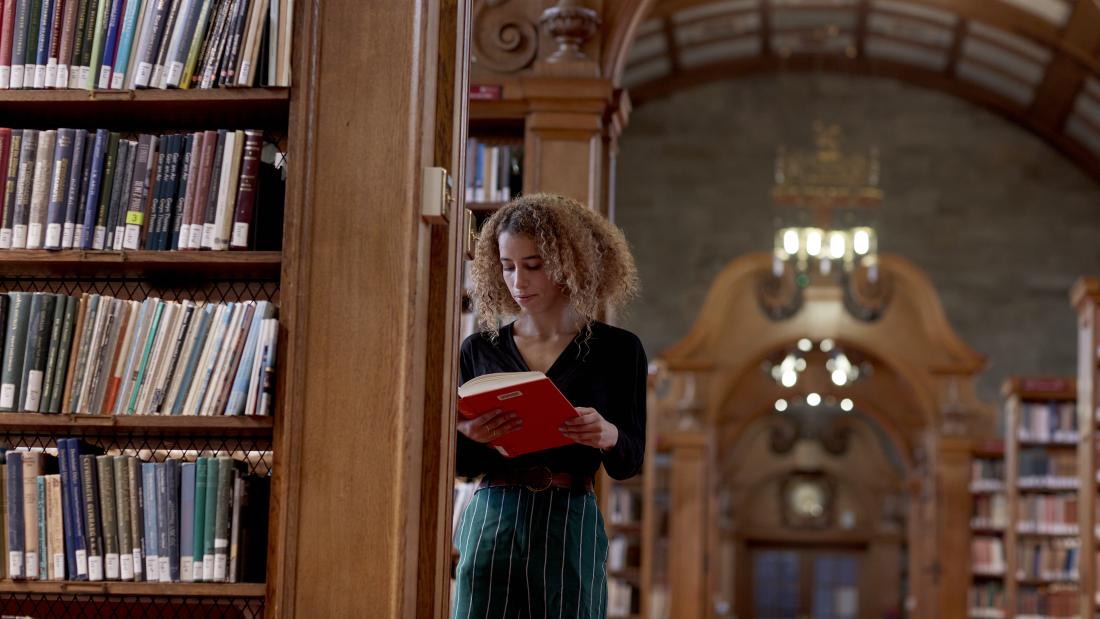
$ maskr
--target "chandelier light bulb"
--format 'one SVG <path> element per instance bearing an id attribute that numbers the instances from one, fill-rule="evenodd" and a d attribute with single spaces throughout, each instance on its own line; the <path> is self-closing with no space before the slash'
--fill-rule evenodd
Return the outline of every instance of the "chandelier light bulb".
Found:
<path id="1" fill-rule="evenodd" d="M 840 369 L 835 369 L 831 374 L 831 378 L 833 383 L 838 386 L 844 386 L 847 381 L 847 376 L 845 372 Z"/>
<path id="2" fill-rule="evenodd" d="M 795 370 L 799 372 L 805 371 L 807 364 L 805 359 L 799 358 L 795 363 Z"/>
<path id="3" fill-rule="evenodd" d="M 812 350 L 812 342 L 807 338 L 802 338 L 798 341 L 797 346 L 799 350 L 804 352 L 808 352 Z"/>
<path id="4" fill-rule="evenodd" d="M 788 402 L 784 399 L 778 399 L 775 403 L 774 407 L 776 411 L 781 412 L 785 411 L 788 407 Z"/>
<path id="5" fill-rule="evenodd" d="M 819 346 L 821 351 L 827 353 L 831 351 L 834 347 L 834 343 L 832 339 L 826 338 L 821 341 Z"/>
<path id="6" fill-rule="evenodd" d="M 844 233 L 835 231 L 830 233 L 829 245 L 831 258 L 838 260 L 844 257 L 846 252 L 846 241 Z"/>
<path id="7" fill-rule="evenodd" d="M 853 237 L 853 251 L 858 255 L 862 256 L 867 254 L 870 250 L 870 235 L 868 230 L 860 228 L 855 231 Z"/>
<path id="8" fill-rule="evenodd" d="M 783 248 L 786 253 L 791 256 L 796 255 L 799 251 L 799 236 L 797 231 L 793 229 L 787 229 L 783 234 Z"/>
<path id="9" fill-rule="evenodd" d="M 821 403 L 821 396 L 816 393 L 811 393 L 806 396 L 806 401 L 808 405 L 816 407 Z"/>
<path id="10" fill-rule="evenodd" d="M 821 231 L 817 229 L 810 229 L 806 235 L 806 250 L 809 255 L 813 257 L 817 257 L 821 253 L 823 240 Z"/>
<path id="11" fill-rule="evenodd" d="M 781 383 L 784 387 L 789 388 L 793 387 L 797 381 L 797 374 L 792 368 L 791 370 L 787 370 L 782 373 Z"/>
<path id="12" fill-rule="evenodd" d="M 854 404 L 852 400 L 848 398 L 844 398 L 840 403 L 840 407 L 843 411 L 848 412 L 852 411 L 854 407 Z"/>

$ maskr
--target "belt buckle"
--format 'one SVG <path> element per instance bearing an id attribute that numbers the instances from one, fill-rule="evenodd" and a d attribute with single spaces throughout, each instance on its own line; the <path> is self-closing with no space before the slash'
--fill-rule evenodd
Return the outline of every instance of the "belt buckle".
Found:
<path id="1" fill-rule="evenodd" d="M 532 467 L 529 472 L 542 471 L 545 481 L 541 487 L 528 483 L 524 483 L 524 485 L 530 492 L 541 492 L 547 490 L 551 487 L 553 479 L 553 475 L 549 468 L 545 466 L 540 466 L 536 467 Z"/>

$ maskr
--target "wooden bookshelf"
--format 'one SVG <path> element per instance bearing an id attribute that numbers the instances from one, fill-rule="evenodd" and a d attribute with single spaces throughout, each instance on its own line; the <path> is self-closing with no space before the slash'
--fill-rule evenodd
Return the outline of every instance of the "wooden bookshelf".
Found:
<path id="1" fill-rule="evenodd" d="M 1049 578 L 1027 573 L 1022 563 L 1024 548 L 1029 544 L 1054 544 L 1059 539 L 1077 539 L 1076 533 L 1056 534 L 1031 529 L 1031 522 L 1025 522 L 1024 505 L 1027 500 L 1057 500 L 1059 496 L 1077 498 L 1079 470 L 1075 456 L 1070 456 L 1075 463 L 1071 481 L 1057 477 L 1051 480 L 1023 478 L 1020 469 L 1024 449 L 1030 454 L 1040 454 L 1065 460 L 1067 454 L 1074 454 L 1073 448 L 1066 445 L 1070 430 L 1067 424 L 1062 434 L 1036 435 L 1027 424 L 1039 406 L 1055 415 L 1065 424 L 1075 423 L 1072 407 L 1068 412 L 1069 418 L 1064 417 L 1077 398 L 1077 383 L 1072 377 L 1013 377 L 1006 381 L 1002 389 L 1005 411 L 1005 465 L 1008 526 L 1004 534 L 1005 572 L 1004 604 L 1006 618 L 1020 615 L 1022 588 L 1045 590 L 1052 584 L 1063 590 L 1066 586 L 1078 587 L 1080 575 Z M 1081 433 L 1078 427 L 1074 443 Z"/>
<path id="2" fill-rule="evenodd" d="M 0 250 L 0 277 L 93 277 L 119 279 L 123 278 L 140 279 L 188 278 L 259 281 L 278 281 L 282 262 L 281 252 L 273 251 L 110 251 L 76 250 L 49 251 L 41 250 Z"/>
<path id="3" fill-rule="evenodd" d="M 1100 438 L 1100 419 L 1097 414 L 1100 409 L 1100 391 L 1098 385 L 1100 364 L 1100 278 L 1090 277 L 1080 279 L 1072 289 L 1070 300 L 1078 315 L 1078 347 L 1077 400 L 1081 435 L 1078 449 L 1079 477 L 1078 512 L 1081 541 L 1081 556 L 1080 565 L 1081 585 L 1079 598 L 1082 618 L 1092 619 L 1100 610 L 1100 558 L 1097 554 L 1100 550 L 1096 520 L 1098 513 L 1097 497 L 1098 487 L 1097 469 L 1100 464 L 1096 451 L 1097 442 Z"/>
<path id="4" fill-rule="evenodd" d="M 1004 441 L 988 441 L 973 445 L 971 451 L 972 465 L 970 489 L 972 510 L 970 523 L 971 539 L 971 579 L 968 606 L 969 617 L 973 619 L 1004 616 L 1005 569 L 1007 560 L 1000 565 L 978 565 L 974 563 L 974 555 L 987 544 L 1000 543 L 1000 550 L 1003 557 L 1005 532 L 1007 528 L 1007 504 L 1004 471 Z M 997 518 L 995 513 L 978 516 L 978 503 L 987 503 L 992 510 L 998 500 L 1004 501 L 1003 521 Z M 995 468 L 1000 464 L 1001 476 L 987 476 L 979 478 L 979 461 L 985 462 L 983 472 L 988 473 L 990 467 Z M 1000 604 L 987 604 L 997 594 L 1000 598 Z"/>
<path id="5" fill-rule="evenodd" d="M 78 594 L 83 595 L 165 597 L 251 598 L 264 598 L 266 585 L 262 583 L 156 583 L 103 581 L 99 582 L 47 581 L 22 581 L 0 580 L 0 593 Z"/>
<path id="6" fill-rule="evenodd" d="M 275 424 L 275 417 L 243 416 L 159 416 L 145 415 L 125 416 L 103 415 L 64 415 L 33 413 L 0 413 L 0 433 L 18 432 L 66 435 L 90 435 L 105 436 L 125 434 L 165 435 L 181 437 L 186 436 L 198 436 L 271 437 Z"/>
<path id="7" fill-rule="evenodd" d="M 4 111 L 4 126 L 52 128 L 66 126 L 88 127 L 91 122 L 104 127 L 132 129 L 141 128 L 206 129 L 230 126 L 237 127 L 259 127 L 285 130 L 288 124 L 292 93 L 287 88 L 221 88 L 213 89 L 162 90 L 158 89 L 128 90 L 0 90 L 0 106 Z"/>

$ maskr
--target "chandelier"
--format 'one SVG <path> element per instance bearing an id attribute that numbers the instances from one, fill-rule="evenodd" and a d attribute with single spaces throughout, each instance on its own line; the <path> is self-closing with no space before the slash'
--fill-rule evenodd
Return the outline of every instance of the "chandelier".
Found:
<path id="1" fill-rule="evenodd" d="M 818 121 L 813 124 L 816 148 L 812 151 L 779 149 L 777 153 L 772 194 L 774 203 L 782 212 L 774 238 L 773 255 L 774 276 L 781 277 L 789 269 L 795 272 L 800 287 L 805 287 L 814 271 L 827 276 L 835 271 L 846 274 L 861 268 L 867 269 L 867 276 L 873 283 L 877 278 L 877 234 L 869 222 L 868 209 L 881 203 L 883 194 L 879 186 L 878 150 L 870 149 L 864 153 L 844 153 L 840 146 L 842 135 L 840 127 Z"/>
<path id="2" fill-rule="evenodd" d="M 847 351 L 832 339 L 826 338 L 816 343 L 808 338 L 800 338 L 795 345 L 775 351 L 763 361 L 761 369 L 771 377 L 785 393 L 775 404 L 776 412 L 784 412 L 789 405 L 839 407 L 841 411 L 850 412 L 853 407 L 851 398 L 833 395 L 873 372 L 873 367 L 868 359 L 857 351 Z M 825 376 L 817 374 L 823 367 Z"/>

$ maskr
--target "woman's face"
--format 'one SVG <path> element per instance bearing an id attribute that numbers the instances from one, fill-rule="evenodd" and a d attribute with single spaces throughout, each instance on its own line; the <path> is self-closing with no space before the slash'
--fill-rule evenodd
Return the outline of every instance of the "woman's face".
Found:
<path id="1" fill-rule="evenodd" d="M 565 307 L 567 300 L 559 286 L 555 284 L 544 269 L 544 261 L 533 238 L 527 235 L 504 232 L 498 237 L 498 242 L 503 278 L 513 298 L 524 311 L 530 314 L 538 314 L 550 311 L 557 311 Z"/>

